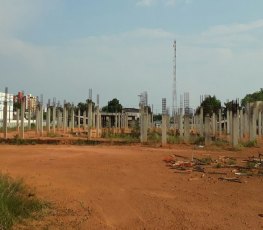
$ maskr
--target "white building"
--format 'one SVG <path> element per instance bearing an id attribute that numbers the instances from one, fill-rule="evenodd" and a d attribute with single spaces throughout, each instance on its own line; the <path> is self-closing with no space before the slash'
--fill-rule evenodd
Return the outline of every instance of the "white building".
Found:
<path id="1" fill-rule="evenodd" d="M 7 117 L 9 123 L 12 119 L 13 121 L 13 94 L 7 94 L 7 110 L 8 112 Z M 5 98 L 5 93 L 0 92 L 0 122 L 4 121 L 3 120 L 3 114 Z"/>

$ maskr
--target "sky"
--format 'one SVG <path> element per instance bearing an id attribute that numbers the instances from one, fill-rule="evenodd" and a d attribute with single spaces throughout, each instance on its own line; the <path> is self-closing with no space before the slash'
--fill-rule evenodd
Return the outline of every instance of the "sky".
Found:
<path id="1" fill-rule="evenodd" d="M 8 87 L 11 94 L 22 90 L 37 96 L 44 95 L 44 100 L 53 99 L 77 103 L 85 101 L 89 95 L 89 88 L 93 89 L 93 100 L 99 93 L 101 106 L 105 106 L 110 99 L 117 98 L 124 107 L 138 107 L 140 93 L 147 91 L 149 104 L 154 106 L 154 112 L 160 112 L 162 98 L 167 98 L 167 106 L 171 108 L 172 103 L 174 53 L 173 43 L 176 39 L 177 47 L 176 58 L 177 98 L 186 91 L 190 93 L 190 107 L 197 107 L 200 102 L 200 95 L 214 95 L 223 102 L 238 98 L 242 99 L 245 95 L 259 90 L 263 85 L 263 0 L 257 0 L 105 0 L 0 0 L 0 92 Z"/>

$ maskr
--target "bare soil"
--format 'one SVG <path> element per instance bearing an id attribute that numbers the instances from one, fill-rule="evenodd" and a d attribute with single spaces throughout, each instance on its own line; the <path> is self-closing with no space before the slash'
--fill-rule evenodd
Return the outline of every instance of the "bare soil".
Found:
<path id="1" fill-rule="evenodd" d="M 240 161 L 248 157 L 263 152 L 263 148 L 245 148 L 239 151 L 229 151 L 216 148 L 204 149 L 196 149 L 192 146 L 182 145 L 177 145 L 166 148 L 156 148 L 138 145 L 128 146 L 80 146 L 60 145 L 56 146 L 48 145 L 22 146 L 0 145 L 0 167 L 2 172 L 16 178 L 23 178 L 26 184 L 34 188 L 36 196 L 51 202 L 53 208 L 41 219 L 28 221 L 22 225 L 18 225 L 13 229 L 214 229 L 263 229 L 263 180 L 263 176 L 240 177 L 242 183 L 238 183 L 218 180 L 223 175 L 216 175 L 197 172 L 185 173 L 175 173 L 174 169 L 167 167 L 163 159 L 172 154 L 182 155 L 191 159 L 192 155 L 196 157 L 202 157 L 211 156 L 214 160 L 221 156 L 235 157 Z"/>

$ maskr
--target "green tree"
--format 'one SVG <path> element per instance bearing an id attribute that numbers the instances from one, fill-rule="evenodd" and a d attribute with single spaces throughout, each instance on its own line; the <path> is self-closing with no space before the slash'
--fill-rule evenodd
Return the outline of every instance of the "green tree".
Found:
<path id="1" fill-rule="evenodd" d="M 263 88 L 261 88 L 260 91 L 257 91 L 251 94 L 247 94 L 241 101 L 241 105 L 244 106 L 248 103 L 256 101 L 263 101 Z"/>
<path id="2" fill-rule="evenodd" d="M 104 112 L 114 113 L 115 112 L 122 112 L 122 108 L 123 108 L 118 99 L 115 98 L 110 101 L 108 101 L 108 105 L 103 107 L 102 110 Z"/>
<path id="3" fill-rule="evenodd" d="M 209 114 L 209 116 L 212 116 L 213 112 L 214 113 L 218 114 L 219 110 L 221 107 L 221 101 L 216 98 L 216 96 L 210 96 L 209 94 L 209 96 L 205 98 L 203 102 L 202 101 L 201 105 L 203 108 L 203 116 L 207 116 L 205 115 Z M 198 107 L 196 111 L 197 114 L 200 114 L 200 107 Z"/>

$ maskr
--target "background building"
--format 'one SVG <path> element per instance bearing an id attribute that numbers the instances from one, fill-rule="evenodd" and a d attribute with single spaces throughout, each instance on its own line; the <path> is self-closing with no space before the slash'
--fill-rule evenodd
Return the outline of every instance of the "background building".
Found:
<path id="1" fill-rule="evenodd" d="M 14 98 L 13 94 L 7 94 L 7 109 L 8 113 L 7 118 L 8 118 L 8 122 L 12 120 L 13 120 L 13 98 Z M 0 92 L 0 121 L 3 121 L 3 114 L 5 98 L 5 94 L 6 93 Z"/>

